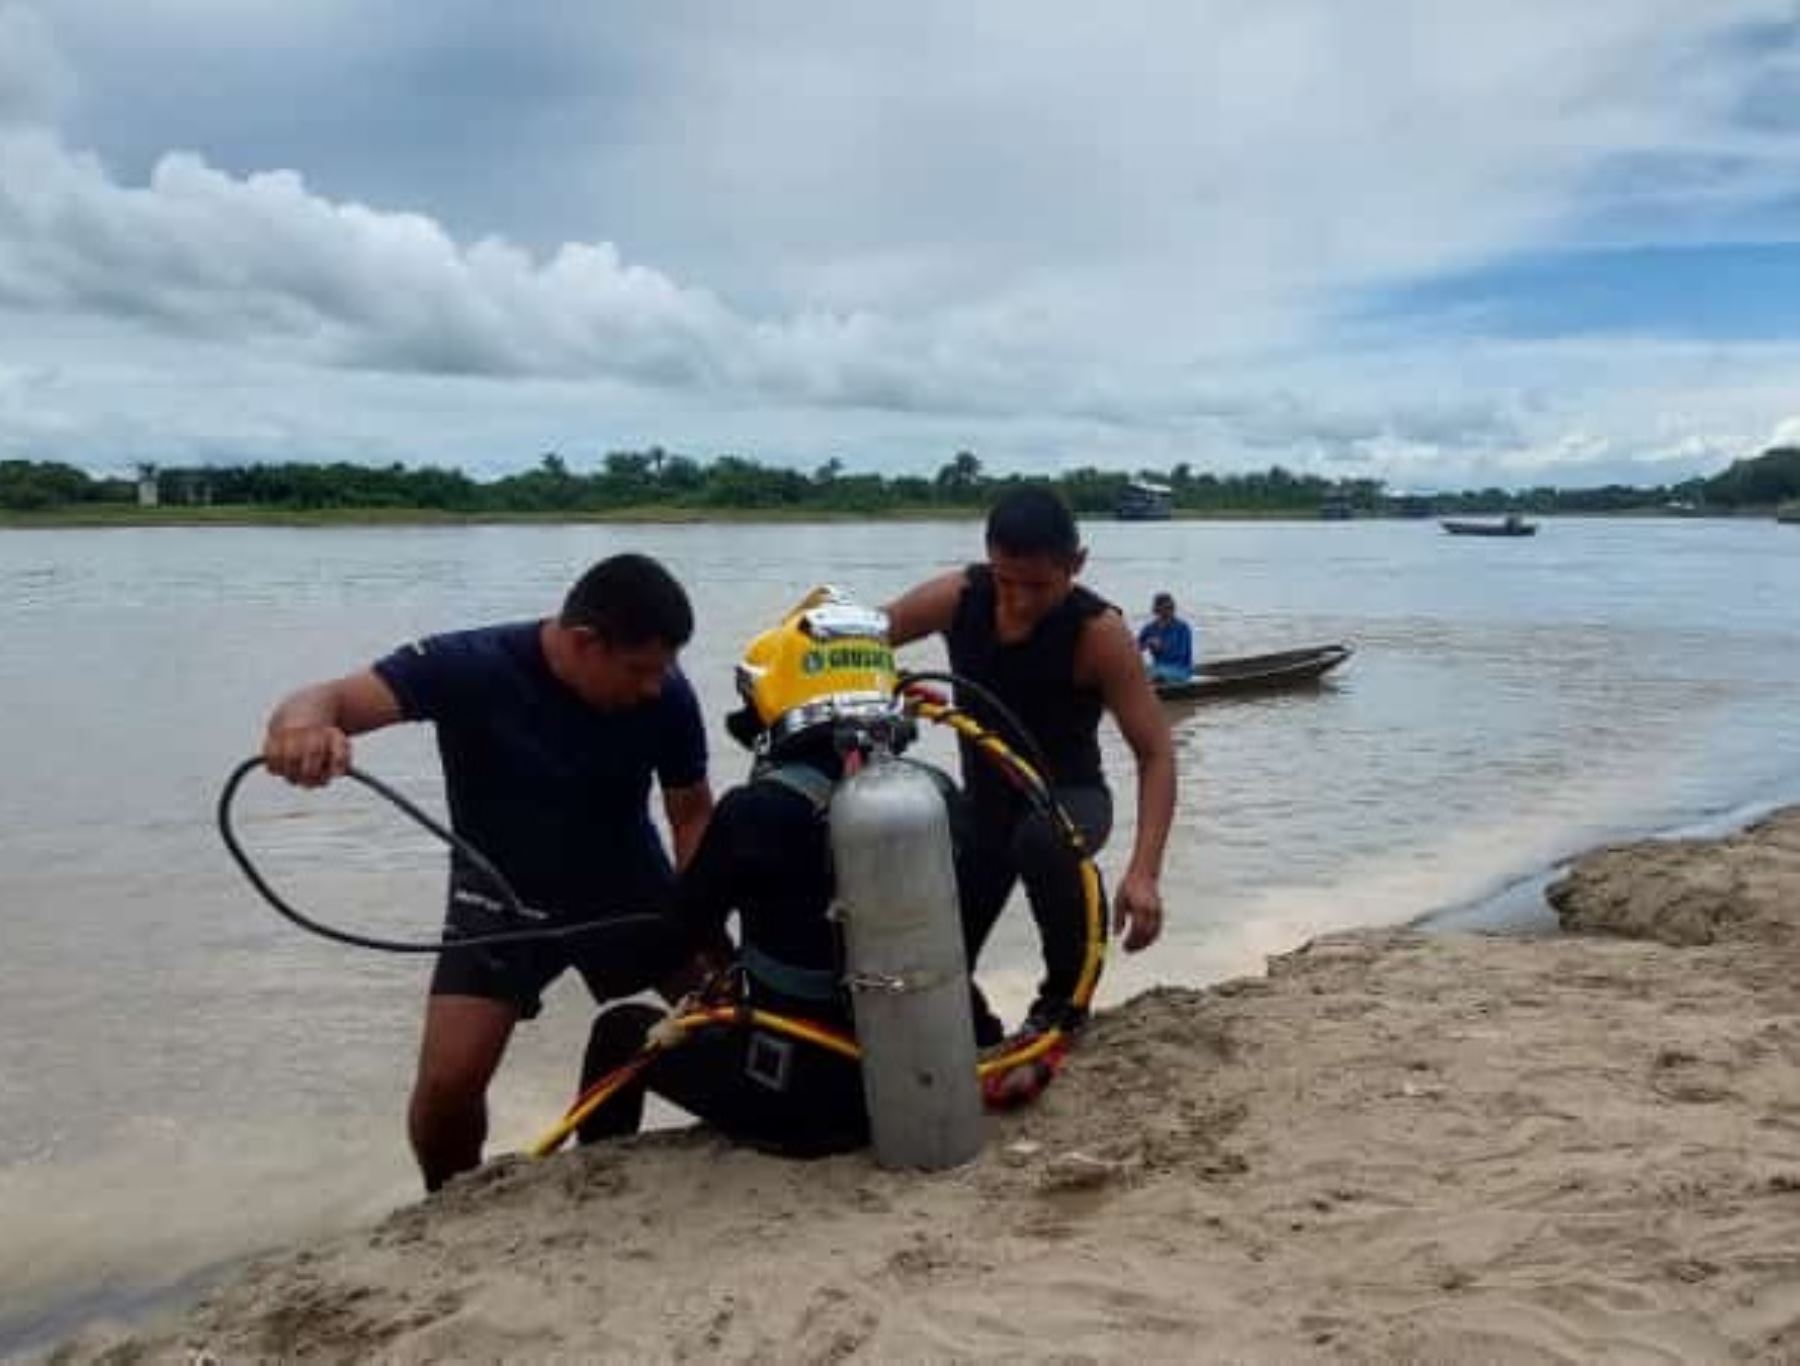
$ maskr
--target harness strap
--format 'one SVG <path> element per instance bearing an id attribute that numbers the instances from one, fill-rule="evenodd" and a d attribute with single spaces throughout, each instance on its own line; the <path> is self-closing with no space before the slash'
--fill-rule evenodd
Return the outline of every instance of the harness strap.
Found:
<path id="1" fill-rule="evenodd" d="M 740 948 L 739 961 L 746 974 L 760 984 L 791 999 L 823 1003 L 835 1002 L 839 998 L 840 978 L 836 971 L 800 966 L 777 958 L 747 940 Z M 751 774 L 751 782 L 771 782 L 796 794 L 810 805 L 816 818 L 825 820 L 837 784 L 833 778 L 812 765 L 797 762 L 770 761 L 758 764 Z"/>
<path id="2" fill-rule="evenodd" d="M 778 959 L 748 942 L 742 946 L 739 955 L 740 963 L 751 978 L 776 992 L 794 999 L 829 1003 L 838 999 L 840 984 L 839 974 L 830 970 L 800 966 Z"/>
<path id="3" fill-rule="evenodd" d="M 811 765 L 791 762 L 776 762 L 760 766 L 752 773 L 752 781 L 770 781 L 795 793 L 810 803 L 816 815 L 823 816 L 828 810 L 836 784 L 832 778 Z"/>

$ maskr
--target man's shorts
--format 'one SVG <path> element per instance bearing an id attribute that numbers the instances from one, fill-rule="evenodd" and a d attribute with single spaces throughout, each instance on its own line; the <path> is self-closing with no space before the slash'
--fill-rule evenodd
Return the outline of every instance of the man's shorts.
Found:
<path id="1" fill-rule="evenodd" d="M 621 870 L 606 904 L 540 921 L 522 922 L 504 914 L 501 904 L 485 888 L 479 876 L 460 869 L 452 870 L 444 938 L 514 931 L 534 926 L 630 918 L 619 927 L 526 943 L 448 951 L 439 955 L 429 994 L 471 996 L 513 1003 L 522 1019 L 534 1019 L 541 1011 L 543 990 L 571 966 L 580 973 L 597 1003 L 629 996 L 652 987 L 681 965 L 680 943 L 672 922 L 664 919 L 673 888 L 673 875 L 665 865 Z M 655 922 L 637 920 L 643 916 L 658 916 Z"/>

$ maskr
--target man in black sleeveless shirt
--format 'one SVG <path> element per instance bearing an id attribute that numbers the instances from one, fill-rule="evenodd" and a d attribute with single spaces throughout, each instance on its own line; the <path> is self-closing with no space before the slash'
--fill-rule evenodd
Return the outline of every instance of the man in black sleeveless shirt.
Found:
<path id="1" fill-rule="evenodd" d="M 1114 920 L 1128 952 L 1144 949 L 1161 934 L 1162 910 L 1158 881 L 1175 802 L 1175 766 L 1170 735 L 1129 629 L 1117 609 L 1075 582 L 1086 560 L 1073 516 L 1052 490 L 1030 486 L 1007 493 L 991 510 L 986 527 L 987 562 L 926 580 L 887 607 L 895 647 L 938 632 L 946 638 L 951 670 L 992 692 L 1029 731 L 1048 770 L 1045 776 L 1095 852 L 1103 845 L 1111 829 L 1112 805 L 1099 758 L 1098 727 L 1103 712 L 1110 711 L 1135 755 L 1138 776 L 1136 840 L 1114 898 Z M 1023 880 L 1043 945 L 1046 972 L 1026 1028 L 1081 1024 L 1069 1002 L 1083 961 L 1085 911 L 1071 854 L 1048 821 L 1031 810 L 965 743 L 962 769 L 974 816 L 976 849 L 966 863 L 973 874 L 963 889 L 964 930 L 972 969 L 1016 881 Z M 1005 724 L 966 689 L 958 702 L 1004 734 Z"/>

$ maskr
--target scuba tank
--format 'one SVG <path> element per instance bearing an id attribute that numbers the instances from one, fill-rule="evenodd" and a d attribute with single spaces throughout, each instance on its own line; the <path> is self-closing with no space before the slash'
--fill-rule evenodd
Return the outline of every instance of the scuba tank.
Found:
<path id="1" fill-rule="evenodd" d="M 962 1165 L 979 1154 L 984 1135 L 968 975 L 959 912 L 948 815 L 940 789 L 925 773 L 878 750 L 868 763 L 839 784 L 829 807 L 830 838 L 836 877 L 837 914 L 843 924 L 846 974 L 861 1053 L 863 1086 L 876 1161 L 884 1167 L 936 1170 Z"/>

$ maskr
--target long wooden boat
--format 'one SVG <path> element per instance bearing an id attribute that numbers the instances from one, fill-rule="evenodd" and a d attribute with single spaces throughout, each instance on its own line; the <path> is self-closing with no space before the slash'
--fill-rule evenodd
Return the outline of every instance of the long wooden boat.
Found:
<path id="1" fill-rule="evenodd" d="M 1323 676 L 1349 659 L 1354 650 L 1348 644 L 1336 643 L 1315 647 L 1209 661 L 1199 666 L 1188 680 L 1159 682 L 1154 685 L 1158 697 L 1171 701 L 1203 700 L 1301 686 L 1318 682 Z"/>

